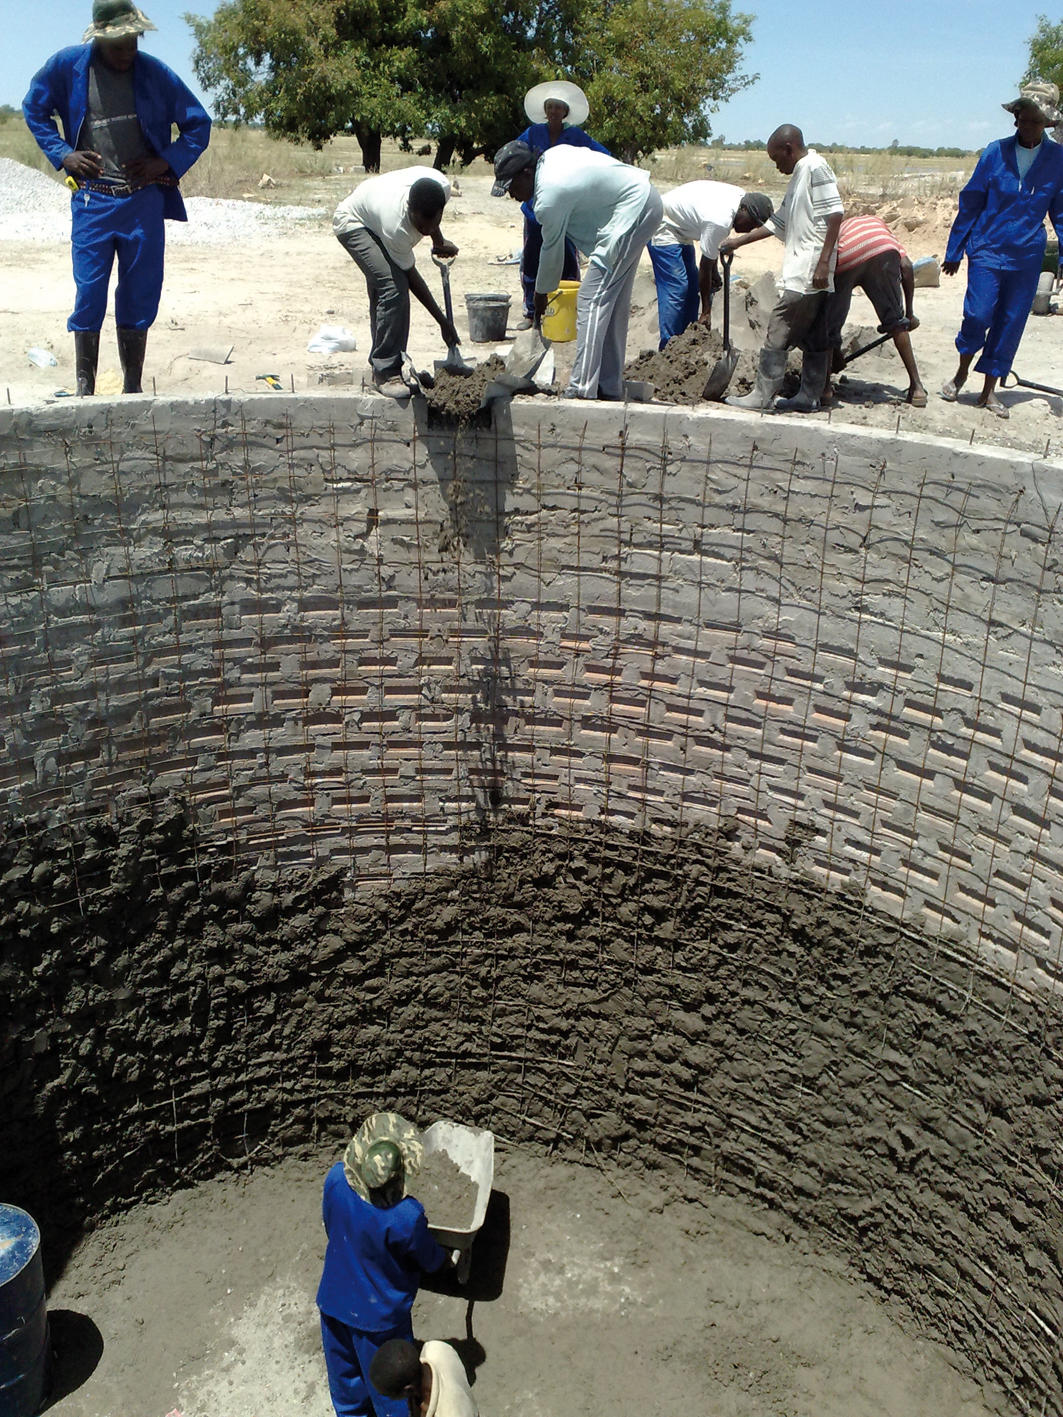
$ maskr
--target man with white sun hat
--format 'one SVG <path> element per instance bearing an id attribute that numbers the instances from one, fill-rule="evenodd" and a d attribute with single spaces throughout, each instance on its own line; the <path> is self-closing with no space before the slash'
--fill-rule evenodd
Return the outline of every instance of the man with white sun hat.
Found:
<path id="1" fill-rule="evenodd" d="M 589 115 L 589 103 L 583 90 L 575 84 L 564 80 L 551 80 L 534 86 L 525 94 L 524 109 L 531 123 L 516 139 L 541 153 L 557 145 L 582 147 L 608 155 L 608 150 L 588 135 L 582 127 Z M 521 277 L 523 292 L 523 320 L 518 328 L 530 328 L 534 319 L 534 295 L 542 243 L 542 232 L 530 201 L 521 204 L 524 218 L 524 234 L 521 264 Z M 567 239 L 561 279 L 578 281 L 580 272 L 578 255 L 574 243 Z"/>

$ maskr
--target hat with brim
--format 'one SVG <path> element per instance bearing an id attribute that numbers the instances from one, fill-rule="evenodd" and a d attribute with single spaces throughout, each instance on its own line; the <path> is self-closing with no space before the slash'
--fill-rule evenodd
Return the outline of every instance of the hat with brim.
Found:
<path id="1" fill-rule="evenodd" d="M 398 1114 L 391 1112 L 371 1114 L 361 1125 L 346 1148 L 343 1160 L 345 1178 L 355 1192 L 365 1200 L 370 1200 L 370 1190 L 385 1186 L 401 1174 L 403 1195 L 408 1180 L 420 1170 L 423 1160 L 423 1146 L 419 1129 Z M 396 1150 L 401 1164 L 396 1165 Z"/>
<path id="2" fill-rule="evenodd" d="M 496 152 L 494 159 L 495 180 L 491 190 L 491 196 L 499 197 L 507 195 L 512 181 L 519 173 L 529 168 L 534 168 L 540 154 L 528 144 L 517 140 L 511 140 Z"/>
<path id="3" fill-rule="evenodd" d="M 1036 81 L 1020 86 L 1020 98 L 1001 105 L 1005 110 L 1014 114 L 1023 108 L 1034 108 L 1043 119 L 1046 125 L 1054 125 L 1063 121 L 1059 108 L 1059 90 L 1056 84 L 1046 81 Z"/>
<path id="4" fill-rule="evenodd" d="M 550 99 L 564 103 L 568 109 L 565 121 L 567 125 L 580 126 L 587 120 L 589 113 L 589 103 L 582 89 L 570 82 L 558 80 L 541 83 L 528 90 L 524 102 L 525 112 L 531 123 L 541 123 L 546 121 L 545 103 Z"/>
<path id="5" fill-rule="evenodd" d="M 129 0 L 95 0 L 92 12 L 92 23 L 83 36 L 83 42 L 87 43 L 98 39 L 113 40 L 139 35 L 156 28 L 146 15 Z"/>

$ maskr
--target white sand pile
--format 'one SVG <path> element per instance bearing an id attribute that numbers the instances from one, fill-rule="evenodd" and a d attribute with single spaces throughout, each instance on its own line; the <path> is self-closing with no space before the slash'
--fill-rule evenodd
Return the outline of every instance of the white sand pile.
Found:
<path id="1" fill-rule="evenodd" d="M 70 192 L 61 180 L 7 158 L 0 158 L 0 241 L 39 242 L 68 242 L 70 237 Z M 258 236 L 290 232 L 303 222 L 323 218 L 325 209 L 293 206 L 266 206 L 249 202 L 198 197 L 186 199 L 188 223 L 168 222 L 166 231 L 167 241 L 197 245 L 230 245 Z"/>

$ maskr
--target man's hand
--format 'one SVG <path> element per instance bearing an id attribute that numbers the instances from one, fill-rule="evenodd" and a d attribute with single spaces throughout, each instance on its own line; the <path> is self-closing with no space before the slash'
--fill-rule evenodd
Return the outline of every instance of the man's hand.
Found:
<path id="1" fill-rule="evenodd" d="M 549 295 L 536 292 L 533 301 L 533 321 L 535 329 L 541 329 L 541 324 L 549 302 Z"/>
<path id="2" fill-rule="evenodd" d="M 812 285 L 815 290 L 824 290 L 829 286 L 830 272 L 829 261 L 824 263 L 821 259 L 817 264 L 812 277 Z"/>
<path id="3" fill-rule="evenodd" d="M 741 243 L 737 240 L 733 238 L 726 238 L 720 243 L 719 250 L 719 255 L 731 254 L 736 250 Z"/>
<path id="4" fill-rule="evenodd" d="M 960 261 L 946 261 L 942 263 L 942 271 L 945 275 L 952 276 L 958 272 L 960 265 Z"/>
<path id="5" fill-rule="evenodd" d="M 701 313 L 698 318 L 698 322 L 711 330 L 712 322 L 711 308 Z"/>
<path id="6" fill-rule="evenodd" d="M 460 343 L 460 337 L 456 328 L 453 324 L 444 317 L 440 321 L 440 328 L 444 341 L 448 348 L 454 347 Z"/>
<path id="7" fill-rule="evenodd" d="M 451 241 L 441 238 L 438 242 L 433 244 L 432 250 L 433 254 L 442 258 L 447 259 L 455 257 L 458 253 L 459 248 Z"/>
<path id="8" fill-rule="evenodd" d="M 77 179 L 91 179 L 99 177 L 103 170 L 103 160 L 100 154 L 91 150 L 81 150 L 68 153 L 62 160 L 62 166 L 71 175 Z"/>
<path id="9" fill-rule="evenodd" d="M 151 182 L 168 173 L 170 169 L 166 160 L 156 156 L 146 156 L 137 158 L 126 164 L 124 169 L 129 178 L 138 182 Z"/>

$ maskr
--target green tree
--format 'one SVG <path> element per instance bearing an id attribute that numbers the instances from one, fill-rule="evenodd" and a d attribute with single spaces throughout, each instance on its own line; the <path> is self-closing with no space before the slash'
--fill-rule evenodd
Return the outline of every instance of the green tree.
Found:
<path id="1" fill-rule="evenodd" d="M 524 127 L 520 97 L 539 78 L 534 56 L 538 0 L 510 0 L 502 5 L 495 0 L 422 0 L 416 13 L 421 40 L 420 84 L 427 113 L 426 133 L 437 142 L 435 166 L 446 167 L 456 151 L 464 164 L 480 153 L 491 153 Z"/>
<path id="2" fill-rule="evenodd" d="M 1063 22 L 1051 23 L 1044 14 L 1038 16 L 1036 30 L 1028 41 L 1029 53 L 1028 67 L 1023 82 L 1039 79 L 1053 82 L 1063 89 Z"/>
<path id="3" fill-rule="evenodd" d="M 352 133 L 359 142 L 365 171 L 379 171 L 381 136 L 425 131 L 426 110 L 416 84 L 421 75 L 420 33 L 405 0 L 287 0 L 279 5 L 270 0 L 227 0 L 209 18 L 186 15 L 196 42 L 192 63 L 200 83 L 212 95 L 218 117 L 246 122 L 261 121 L 270 134 L 320 145 L 338 133 Z"/>
<path id="4" fill-rule="evenodd" d="M 756 78 L 738 73 L 743 49 L 751 37 L 751 16 L 732 12 L 729 0 L 588 0 L 575 34 L 575 49 L 568 71 L 585 88 L 591 106 L 593 134 L 617 156 L 629 162 L 663 147 L 707 141 L 711 134 L 709 112 Z"/>

